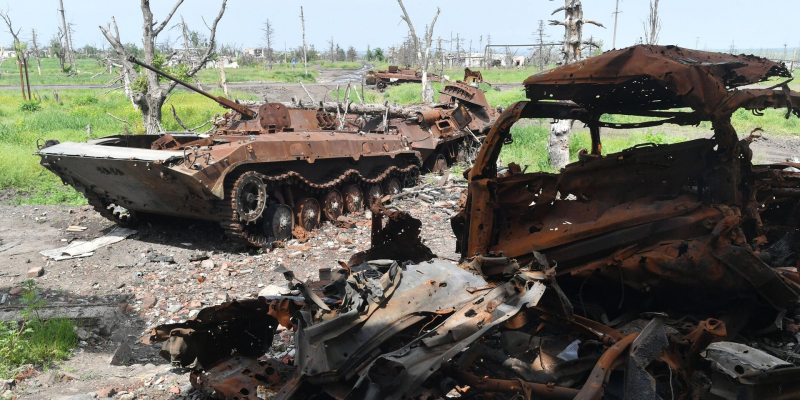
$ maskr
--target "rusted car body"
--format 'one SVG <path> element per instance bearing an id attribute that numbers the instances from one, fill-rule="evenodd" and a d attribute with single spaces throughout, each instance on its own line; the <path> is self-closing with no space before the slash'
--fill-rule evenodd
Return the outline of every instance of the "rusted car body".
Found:
<path id="1" fill-rule="evenodd" d="M 353 112 L 348 105 L 334 104 L 335 111 L 316 106 L 312 108 L 276 103 L 245 105 L 216 97 L 184 83 L 188 87 L 213 99 L 232 110 L 216 121 L 214 129 L 206 134 L 187 132 L 169 132 L 162 135 L 117 135 L 81 143 L 60 143 L 48 140 L 37 152 L 43 165 L 85 196 L 96 210 L 117 223 L 131 223 L 136 216 L 155 214 L 218 221 L 233 240 L 253 246 L 261 246 L 315 229 L 323 219 L 335 221 L 342 213 L 360 212 L 364 206 L 387 194 L 397 194 L 403 187 L 414 186 L 421 166 L 433 170 L 446 168 L 483 137 L 499 114 L 487 104 L 481 90 L 457 84 L 443 88 L 442 103 L 415 107 L 390 113 L 390 107 L 374 107 L 362 113 Z"/>
<path id="2" fill-rule="evenodd" d="M 397 85 L 405 83 L 422 83 L 422 71 L 418 68 L 414 69 L 410 68 L 401 68 L 397 66 L 391 66 L 386 70 L 371 70 L 367 72 L 365 79 L 366 85 L 375 85 L 377 89 L 381 91 L 385 90 L 387 86 L 393 85 Z M 427 79 L 433 81 L 440 80 L 439 74 L 428 73 Z"/>
<path id="3" fill-rule="evenodd" d="M 372 249 L 353 257 L 331 280 L 303 283 L 284 269 L 292 295 L 236 301 L 203 310 L 193 321 L 156 327 L 149 340 L 164 343 L 162 355 L 177 365 L 193 368 L 192 385 L 214 398 L 260 399 L 540 399 L 786 399 L 800 397 L 800 371 L 795 350 L 799 339 L 800 164 L 753 165 L 748 139 L 739 140 L 731 124 L 731 114 L 738 109 L 786 108 L 788 116 L 800 116 L 800 95 L 783 85 L 764 89 L 735 89 L 770 77 L 790 75 L 784 66 L 764 59 L 685 50 L 676 47 L 636 46 L 536 75 L 525 82 L 530 100 L 508 107 L 490 131 L 470 172 L 466 204 L 453 221 L 463 259 L 460 265 L 435 259 L 418 239 L 421 223 L 401 212 L 373 206 Z M 524 173 L 514 164 L 504 172 L 496 166 L 502 145 L 512 142 L 511 126 L 521 118 L 570 118 L 589 124 L 593 147 L 558 174 Z M 668 123 L 691 124 L 711 120 L 716 136 L 677 144 L 637 146 L 617 154 L 602 155 L 600 128 L 630 128 Z M 276 330 L 293 330 L 294 350 L 267 357 Z M 634 125 L 607 124 L 601 117 L 607 114 L 635 115 L 653 118 Z"/>

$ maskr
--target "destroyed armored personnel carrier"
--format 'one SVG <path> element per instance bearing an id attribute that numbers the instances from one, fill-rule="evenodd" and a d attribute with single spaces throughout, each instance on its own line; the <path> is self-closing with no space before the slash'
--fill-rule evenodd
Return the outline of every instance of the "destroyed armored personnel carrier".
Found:
<path id="1" fill-rule="evenodd" d="M 422 71 L 418 68 L 414 69 L 408 68 L 401 68 L 397 66 L 391 66 L 386 70 L 371 70 L 366 73 L 365 83 L 368 85 L 375 85 L 379 91 L 384 91 L 390 85 L 397 85 L 405 83 L 422 83 Z M 427 79 L 433 81 L 440 80 L 439 75 L 428 73 Z"/>
<path id="2" fill-rule="evenodd" d="M 215 122 L 215 128 L 207 134 L 188 132 L 171 132 L 160 135 L 116 135 L 81 143 L 44 142 L 37 152 L 43 165 L 85 196 L 91 205 L 106 218 L 121 224 L 130 224 L 139 216 L 154 214 L 218 221 L 232 240 L 259 247 L 273 240 L 282 240 L 317 227 L 323 218 L 334 221 L 343 213 L 355 213 L 386 194 L 396 194 L 404 187 L 415 186 L 421 165 L 428 160 L 429 169 L 442 168 L 458 159 L 460 147 L 475 141 L 489 129 L 497 114 L 487 103 L 479 90 L 458 85 L 445 87 L 441 104 L 408 108 L 334 104 L 336 113 L 325 111 L 325 104 L 308 107 L 274 103 L 246 106 L 222 97 L 216 97 L 151 67 L 132 59 L 137 63 L 212 99 L 231 111 Z"/>
<path id="3" fill-rule="evenodd" d="M 487 137 L 474 167 L 469 172 L 467 204 L 452 221 L 463 258 L 460 265 L 435 259 L 417 238 L 422 223 L 399 211 L 380 210 L 376 205 L 372 218 L 372 250 L 359 254 L 323 282 L 305 283 L 284 269 L 287 295 L 242 299 L 202 310 L 194 320 L 154 328 L 150 340 L 164 343 L 161 354 L 174 364 L 192 368 L 191 385 L 214 399 L 791 399 L 800 397 L 800 164 L 753 165 L 749 144 L 752 137 L 738 138 L 730 116 L 739 109 L 785 108 L 787 117 L 800 116 L 800 93 L 791 91 L 785 83 L 771 89 L 736 89 L 774 77 L 789 77 L 786 66 L 756 57 L 693 51 L 670 46 L 638 46 L 609 53 L 529 78 L 525 83 L 530 100 L 511 105 L 501 116 Z M 511 126 L 521 118 L 575 119 L 590 125 L 592 147 L 559 173 L 525 173 L 513 164 L 507 169 L 497 169 L 501 147 L 512 140 Z M 615 154 L 602 154 L 600 129 L 627 129 L 665 124 L 693 125 L 711 120 L 715 137 L 670 145 L 643 144 Z M 604 114 L 638 115 L 648 119 L 633 124 L 611 124 L 603 121 Z M 290 349 L 283 342 L 285 335 L 274 336 L 280 325 L 294 332 Z M 273 337 L 281 338 L 280 350 L 273 350 Z"/>

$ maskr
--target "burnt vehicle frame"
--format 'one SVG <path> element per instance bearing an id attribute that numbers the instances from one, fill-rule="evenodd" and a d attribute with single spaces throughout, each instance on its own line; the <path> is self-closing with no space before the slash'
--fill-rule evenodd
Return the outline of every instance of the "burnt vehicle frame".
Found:
<path id="1" fill-rule="evenodd" d="M 760 58 L 691 51 L 674 47 L 636 46 L 532 77 L 525 83 L 531 100 L 508 107 L 489 133 L 469 177 L 467 204 L 452 221 L 463 257 L 460 265 L 434 259 L 418 238 L 421 223 L 402 212 L 373 207 L 373 249 L 353 257 L 330 281 L 310 283 L 300 281 L 288 270 L 282 271 L 298 295 L 235 301 L 202 311 L 195 320 L 155 328 L 150 340 L 166 342 L 162 354 L 175 364 L 199 367 L 191 374 L 194 387 L 215 398 L 339 399 L 544 398 L 573 399 L 624 399 L 695 398 L 784 399 L 798 396 L 800 371 L 791 345 L 798 340 L 790 325 L 800 323 L 800 278 L 797 271 L 800 165 L 786 163 L 753 167 L 747 139 L 738 140 L 729 118 L 736 109 L 784 108 L 798 117 L 800 96 L 781 83 L 777 88 L 735 90 L 739 86 L 789 74 L 785 67 Z M 523 173 L 516 165 L 500 172 L 496 164 L 502 145 L 509 143 L 511 125 L 521 118 L 571 118 L 590 124 L 593 147 L 559 174 Z M 638 147 L 602 157 L 600 127 L 641 127 L 666 123 L 695 124 L 711 120 L 717 136 L 671 145 Z M 296 354 L 278 360 L 263 357 L 279 324 L 294 331 Z M 605 124 L 600 117 L 610 112 L 661 118 L 632 125 Z M 210 342 L 223 349 L 217 353 L 197 350 Z M 661 111 L 684 106 L 693 111 Z M 694 91 L 699 84 L 716 90 Z M 616 77 L 604 81 L 603 71 Z"/>

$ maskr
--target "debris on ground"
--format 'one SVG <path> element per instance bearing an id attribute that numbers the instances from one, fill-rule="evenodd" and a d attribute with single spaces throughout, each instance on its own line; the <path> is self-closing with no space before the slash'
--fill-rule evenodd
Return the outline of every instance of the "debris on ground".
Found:
<path id="1" fill-rule="evenodd" d="M 260 399 L 363 399 L 534 398 L 583 399 L 617 398 L 768 399 L 790 398 L 800 392 L 800 366 L 795 350 L 800 343 L 800 256 L 800 175 L 797 164 L 753 165 L 748 142 L 739 140 L 729 118 L 737 109 L 787 108 L 787 117 L 800 115 L 800 94 L 787 89 L 736 89 L 774 76 L 789 77 L 784 65 L 751 56 L 736 56 L 659 46 L 634 46 L 534 76 L 525 81 L 530 100 L 509 106 L 489 133 L 468 176 L 468 194 L 452 224 L 462 257 L 460 265 L 435 257 L 419 236 L 423 223 L 402 211 L 371 207 L 370 247 L 322 274 L 316 281 L 297 275 L 286 261 L 275 270 L 283 274 L 289 293 L 228 301 L 201 309 L 193 319 L 156 326 L 147 340 L 163 343 L 161 355 L 175 365 L 192 369 L 189 382 L 200 392 L 216 398 Z M 518 165 L 497 169 L 501 145 L 512 142 L 510 127 L 520 118 L 576 119 L 590 125 L 593 146 L 558 174 L 524 173 Z M 602 153 L 600 129 L 696 123 L 711 120 L 716 137 L 671 145 L 641 145 L 610 156 Z M 624 125 L 601 122 L 603 114 L 641 115 L 655 120 Z M 421 202 L 436 204 L 434 185 L 413 192 Z"/>
<path id="2" fill-rule="evenodd" d="M 42 251 L 40 253 L 45 256 L 50 258 L 55 261 L 60 261 L 75 258 L 83 258 L 92 256 L 97 249 L 106 246 L 119 242 L 136 233 L 136 230 L 119 226 L 115 226 L 110 232 L 103 236 L 87 242 L 81 241 L 75 241 L 67 246 L 55 249 Z"/>

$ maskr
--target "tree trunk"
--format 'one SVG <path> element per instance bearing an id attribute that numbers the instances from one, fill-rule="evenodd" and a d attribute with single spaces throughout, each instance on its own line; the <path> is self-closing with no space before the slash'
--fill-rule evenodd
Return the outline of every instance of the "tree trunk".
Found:
<path id="1" fill-rule="evenodd" d="M 224 68 L 222 59 L 218 58 L 219 67 L 220 73 L 220 84 L 222 87 L 225 97 L 229 97 L 229 95 L 226 76 Z"/>
<path id="2" fill-rule="evenodd" d="M 123 74 L 124 89 L 125 95 L 131 102 L 134 109 L 138 111 L 139 108 L 138 104 L 134 100 L 133 93 L 131 87 L 131 82 L 130 75 L 127 69 L 123 67 L 121 67 Z"/>
<path id="3" fill-rule="evenodd" d="M 141 96 L 138 102 L 142 114 L 144 129 L 145 127 L 145 133 L 151 135 L 160 134 L 162 131 L 160 124 L 162 113 L 162 108 L 165 98 L 160 96 L 154 96 L 149 93 Z"/>
<path id="4" fill-rule="evenodd" d="M 59 0 L 60 6 L 60 10 L 62 21 L 62 26 L 64 37 L 64 43 L 65 59 L 71 59 L 70 54 L 70 49 L 69 32 L 65 16 L 65 12 L 63 4 L 63 0 Z M 65 64 L 63 60 L 61 62 L 62 72 L 65 72 Z"/>
<path id="5" fill-rule="evenodd" d="M 569 146 L 572 126 L 574 121 L 572 120 L 558 120 L 551 125 L 548 141 L 548 150 L 550 158 L 550 163 L 556 171 L 559 171 L 569 163 Z"/>

